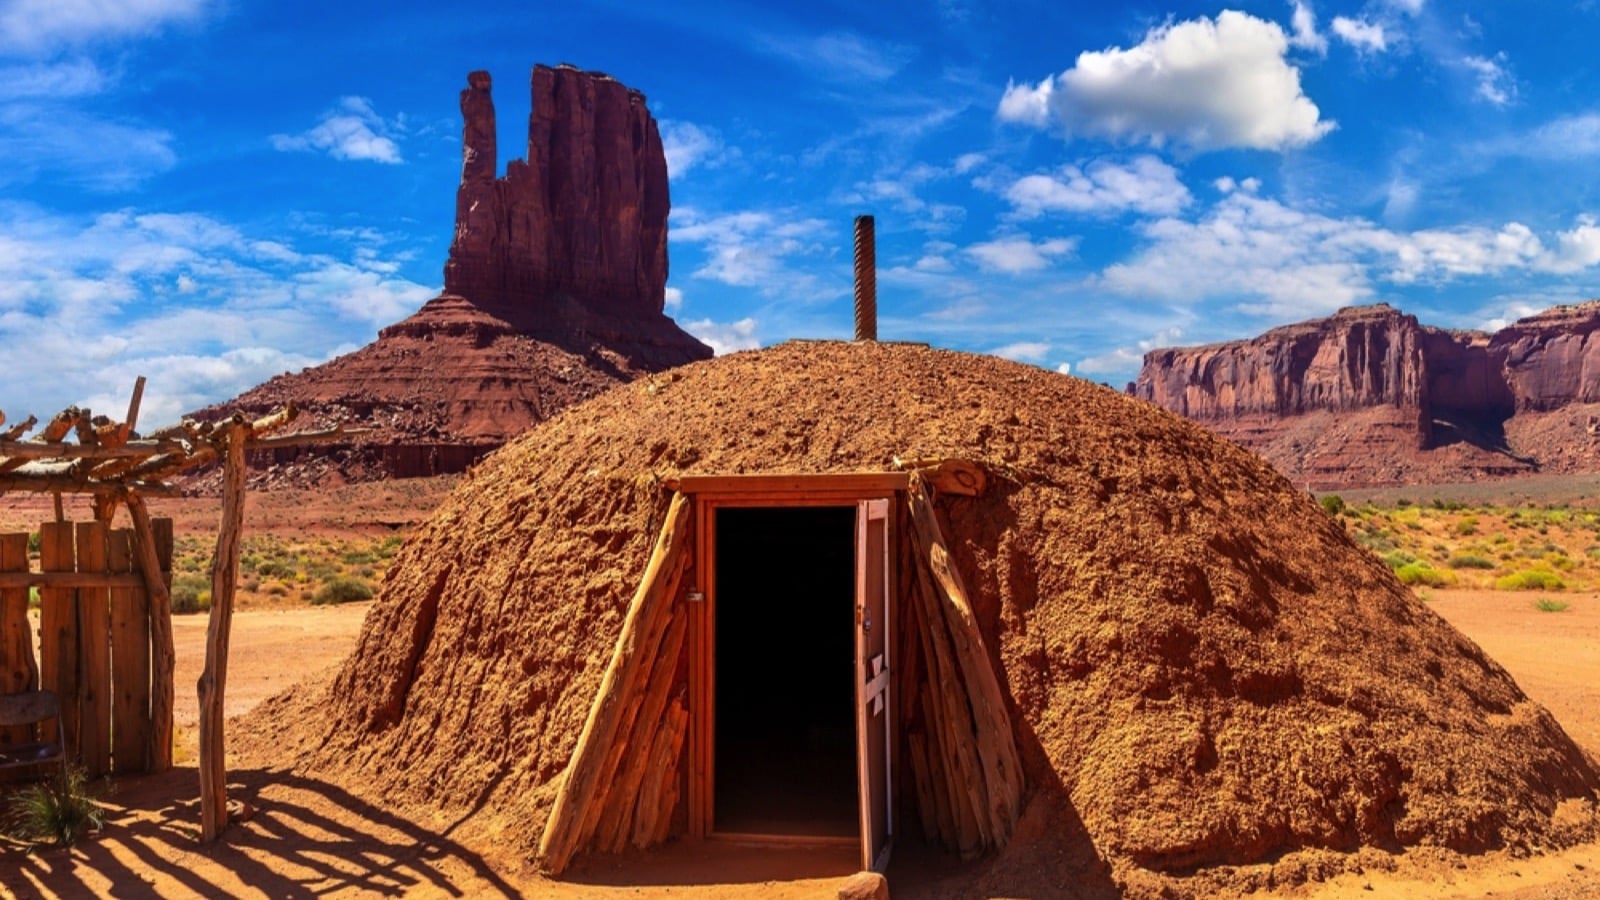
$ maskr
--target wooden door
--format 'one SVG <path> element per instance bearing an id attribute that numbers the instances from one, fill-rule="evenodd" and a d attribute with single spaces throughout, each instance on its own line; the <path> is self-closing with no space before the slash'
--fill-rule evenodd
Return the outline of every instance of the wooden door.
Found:
<path id="1" fill-rule="evenodd" d="M 890 602 L 888 554 L 888 500 L 870 500 L 857 503 L 856 530 L 856 635 L 855 640 L 858 768 L 862 858 L 863 868 L 881 871 L 887 864 L 893 834 L 890 759 L 892 740 L 890 682 Z"/>

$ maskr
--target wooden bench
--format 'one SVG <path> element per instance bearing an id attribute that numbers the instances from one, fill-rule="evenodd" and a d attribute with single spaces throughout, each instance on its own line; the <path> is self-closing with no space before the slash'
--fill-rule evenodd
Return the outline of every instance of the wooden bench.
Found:
<path id="1" fill-rule="evenodd" d="M 57 720 L 56 737 L 52 740 L 38 740 L 12 745 L 0 745 L 0 773 L 58 762 L 65 768 L 65 751 L 60 736 L 60 707 L 56 696 L 52 691 L 39 690 L 12 694 L 0 694 L 0 727 L 29 725 L 37 726 L 46 720 L 53 719 Z"/>

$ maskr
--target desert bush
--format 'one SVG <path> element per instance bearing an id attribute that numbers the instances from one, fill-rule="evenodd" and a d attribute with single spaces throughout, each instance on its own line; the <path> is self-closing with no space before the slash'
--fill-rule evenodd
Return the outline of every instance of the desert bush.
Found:
<path id="1" fill-rule="evenodd" d="M 1495 588 L 1501 590 L 1563 590 L 1566 586 L 1564 581 L 1554 572 L 1540 569 L 1528 569 L 1503 576 L 1495 581 Z"/>
<path id="2" fill-rule="evenodd" d="M 105 812 L 89 790 L 83 769 L 71 767 L 51 780 L 24 789 L 10 797 L 8 830 L 16 837 L 29 841 L 50 840 L 62 846 L 71 846 L 88 833 L 104 825 Z"/>
<path id="3" fill-rule="evenodd" d="M 1474 554 L 1458 554 L 1448 559 L 1447 566 L 1458 569 L 1492 569 L 1497 568 L 1497 564 L 1486 557 Z"/>
<path id="4" fill-rule="evenodd" d="M 1477 532 L 1479 521 L 1476 516 L 1469 515 L 1457 522 L 1454 529 L 1456 533 L 1461 536 L 1470 536 Z"/>
<path id="5" fill-rule="evenodd" d="M 368 583 L 359 579 L 346 577 L 337 577 L 324 584 L 312 597 L 310 601 L 312 605 L 331 605 L 370 599 L 374 592 Z"/>
<path id="6" fill-rule="evenodd" d="M 347 565 L 368 565 L 377 561 L 378 557 L 375 552 L 368 550 L 355 550 L 353 551 L 347 551 L 341 554 L 340 558 L 343 563 Z"/>
<path id="7" fill-rule="evenodd" d="M 28 604 L 31 609 L 39 609 L 41 606 L 41 600 L 39 590 L 36 586 L 30 586 Z"/>
<path id="8" fill-rule="evenodd" d="M 1319 501 L 1322 508 L 1328 515 L 1338 517 L 1345 509 L 1345 504 L 1342 498 L 1336 494 L 1329 494 L 1321 497 Z"/>
<path id="9" fill-rule="evenodd" d="M 1550 612 L 1559 612 L 1567 610 L 1569 605 L 1566 601 L 1550 598 L 1541 598 L 1535 603 L 1535 607 L 1541 611 Z"/>
<path id="10" fill-rule="evenodd" d="M 297 570 L 294 564 L 279 560 L 269 559 L 260 562 L 255 570 L 258 575 L 264 578 L 274 577 L 279 578 L 289 578 L 294 576 Z"/>
<path id="11" fill-rule="evenodd" d="M 1413 554 L 1400 550 L 1394 550 L 1381 555 L 1381 559 L 1393 570 L 1397 570 L 1406 565 L 1417 562 L 1416 558 Z"/>
<path id="12" fill-rule="evenodd" d="M 1419 584 L 1437 587 L 1447 584 L 1449 580 L 1445 573 L 1441 573 L 1425 563 L 1415 562 L 1401 566 L 1395 570 L 1396 577 L 1405 585 L 1414 586 Z"/>
<path id="13" fill-rule="evenodd" d="M 188 614 L 200 612 L 209 609 L 211 596 L 210 591 L 210 579 L 202 575 L 191 573 L 176 575 L 170 594 L 173 614 Z"/>
<path id="14" fill-rule="evenodd" d="M 28 533 L 27 544 L 27 553 L 32 556 L 36 556 L 40 553 L 41 535 L 40 531 L 33 531 Z"/>

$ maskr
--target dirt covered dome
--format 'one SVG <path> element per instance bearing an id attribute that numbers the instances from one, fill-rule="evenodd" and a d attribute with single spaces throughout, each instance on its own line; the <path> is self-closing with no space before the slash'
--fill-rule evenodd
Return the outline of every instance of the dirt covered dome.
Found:
<path id="1" fill-rule="evenodd" d="M 295 749 L 301 765 L 398 801 L 436 807 L 450 820 L 469 814 L 473 830 L 533 853 L 640 578 L 666 504 L 665 479 L 684 474 L 886 471 L 894 457 L 962 457 L 983 465 L 991 479 L 983 496 L 940 498 L 938 511 L 1008 702 L 1029 787 L 1018 837 L 987 867 L 1016 891 L 1062 883 L 1041 857 L 1075 841 L 1120 875 L 1253 863 L 1304 850 L 1350 851 L 1430 844 L 1467 852 L 1557 845 L 1590 834 L 1597 770 L 1544 709 L 1529 700 L 1500 666 L 1416 599 L 1312 501 L 1258 458 L 1171 414 L 1080 379 L 989 357 L 895 344 L 793 343 L 689 365 L 564 411 L 479 464 L 398 556 L 352 655 L 326 691 L 268 703 L 239 729 L 243 744 Z"/>

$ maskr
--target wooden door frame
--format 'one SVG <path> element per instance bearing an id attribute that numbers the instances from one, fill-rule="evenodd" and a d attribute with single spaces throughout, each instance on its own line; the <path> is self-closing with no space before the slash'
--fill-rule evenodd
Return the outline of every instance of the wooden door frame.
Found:
<path id="1" fill-rule="evenodd" d="M 890 501 L 890 541 L 895 540 L 894 513 L 898 496 L 909 487 L 909 476 L 903 473 L 852 473 L 713 476 L 683 476 L 672 486 L 693 498 L 695 531 L 694 583 L 689 590 L 689 720 L 687 743 L 687 825 L 690 838 L 722 837 L 714 828 L 715 718 L 715 522 L 717 509 L 732 507 L 784 507 L 855 506 L 863 501 L 883 500 Z M 836 839 L 784 836 L 783 843 L 840 842 Z M 892 564 L 889 572 L 891 605 L 897 592 Z M 741 840 L 761 836 L 737 835 Z"/>

